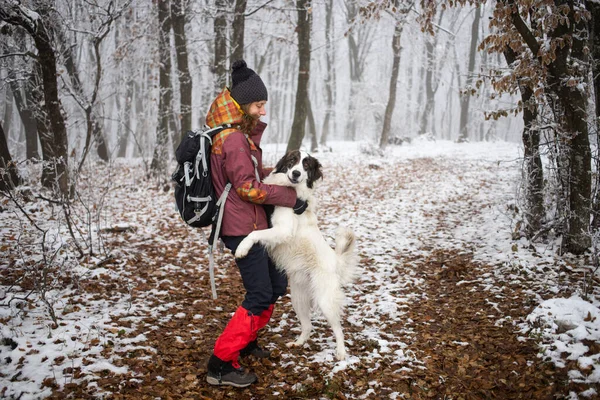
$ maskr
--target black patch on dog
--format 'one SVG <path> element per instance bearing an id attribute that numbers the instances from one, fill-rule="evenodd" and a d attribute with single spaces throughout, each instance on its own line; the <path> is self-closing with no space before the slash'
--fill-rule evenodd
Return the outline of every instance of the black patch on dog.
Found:
<path id="1" fill-rule="evenodd" d="M 265 211 L 267 218 L 268 228 L 272 228 L 273 227 L 271 219 L 274 211 L 274 205 L 267 204 L 263 204 L 263 207 Z"/>
<path id="2" fill-rule="evenodd" d="M 322 172 L 322 167 L 319 161 L 315 158 L 310 155 L 303 160 L 303 167 L 307 172 L 308 176 L 307 183 L 307 187 L 312 189 L 314 182 L 323 177 Z"/>
<path id="3" fill-rule="evenodd" d="M 285 173 L 299 162 L 301 156 L 299 150 L 293 150 L 284 155 L 278 162 L 275 168 L 275 173 Z"/>

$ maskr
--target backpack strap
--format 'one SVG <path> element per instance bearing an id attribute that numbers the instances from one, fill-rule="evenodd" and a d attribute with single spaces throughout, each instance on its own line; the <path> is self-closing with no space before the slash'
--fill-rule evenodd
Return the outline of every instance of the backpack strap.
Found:
<path id="1" fill-rule="evenodd" d="M 254 164 L 256 178 L 259 183 L 261 182 L 260 176 L 258 170 L 258 162 L 255 156 L 253 155 L 251 155 L 252 160 Z"/>
<path id="2" fill-rule="evenodd" d="M 258 169 L 258 162 L 255 156 L 251 153 L 250 153 L 252 161 L 253 161 L 255 171 L 256 181 L 260 183 L 261 181 Z M 248 141 L 249 146 L 250 145 L 251 139 L 250 139 L 248 134 L 245 133 L 244 135 L 245 135 Z"/>
<path id="3" fill-rule="evenodd" d="M 228 183 L 225 187 L 224 190 L 216 204 L 218 211 L 217 216 L 217 220 L 213 224 L 211 229 L 211 233 L 209 239 L 209 244 L 208 248 L 209 252 L 209 272 L 211 288 L 213 299 L 217 299 L 216 287 L 214 275 L 214 255 L 213 251 L 217 241 L 219 237 L 225 205 L 227 198 L 228 194 L 232 187 L 232 183 Z"/>

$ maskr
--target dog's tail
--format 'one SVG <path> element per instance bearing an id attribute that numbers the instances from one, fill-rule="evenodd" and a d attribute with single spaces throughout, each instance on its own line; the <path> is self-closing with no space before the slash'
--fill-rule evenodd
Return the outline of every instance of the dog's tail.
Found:
<path id="1" fill-rule="evenodd" d="M 337 266 L 337 273 L 342 284 L 348 284 L 354 281 L 358 274 L 358 270 L 359 258 L 355 250 L 356 239 L 352 230 L 344 227 L 339 227 L 336 232 L 336 244 Z"/>

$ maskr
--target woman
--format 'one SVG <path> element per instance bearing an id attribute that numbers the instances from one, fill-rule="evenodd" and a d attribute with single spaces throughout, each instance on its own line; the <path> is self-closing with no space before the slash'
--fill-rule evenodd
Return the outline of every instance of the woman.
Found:
<path id="1" fill-rule="evenodd" d="M 211 161 L 211 174 L 217 197 L 221 195 L 228 182 L 232 184 L 225 206 L 221 230 L 221 237 L 227 248 L 234 252 L 244 237 L 254 230 L 268 228 L 268 223 L 263 204 L 290 207 L 299 215 L 307 208 L 306 202 L 296 198 L 295 190 L 285 187 L 267 185 L 260 183 L 267 173 L 263 168 L 260 141 L 266 125 L 260 118 L 266 114 L 265 105 L 268 99 L 267 89 L 261 79 L 242 59 L 233 63 L 231 89 L 225 88 L 212 103 L 206 119 L 207 126 L 214 127 L 230 123 L 232 128 L 225 129 L 213 138 Z M 277 270 L 262 246 L 256 244 L 245 258 L 236 260 L 246 292 L 245 298 L 216 342 L 208 365 L 207 382 L 214 385 L 248 386 L 257 380 L 257 375 L 245 371 L 238 363 L 238 356 L 251 355 L 264 358 L 271 354 L 257 345 L 257 332 L 269 322 L 276 300 L 286 292 L 287 282 L 285 274 Z"/>

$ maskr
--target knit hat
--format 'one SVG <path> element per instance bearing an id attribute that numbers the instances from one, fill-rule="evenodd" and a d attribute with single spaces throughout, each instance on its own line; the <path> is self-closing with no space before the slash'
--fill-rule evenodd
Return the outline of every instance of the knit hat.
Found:
<path id="1" fill-rule="evenodd" d="M 255 102 L 268 100 L 268 95 L 266 87 L 261 79 L 252 69 L 248 68 L 246 62 L 243 60 L 237 60 L 232 65 L 232 71 L 231 75 L 232 79 L 232 83 L 230 91 L 231 95 L 239 105 L 246 104 Z"/>

